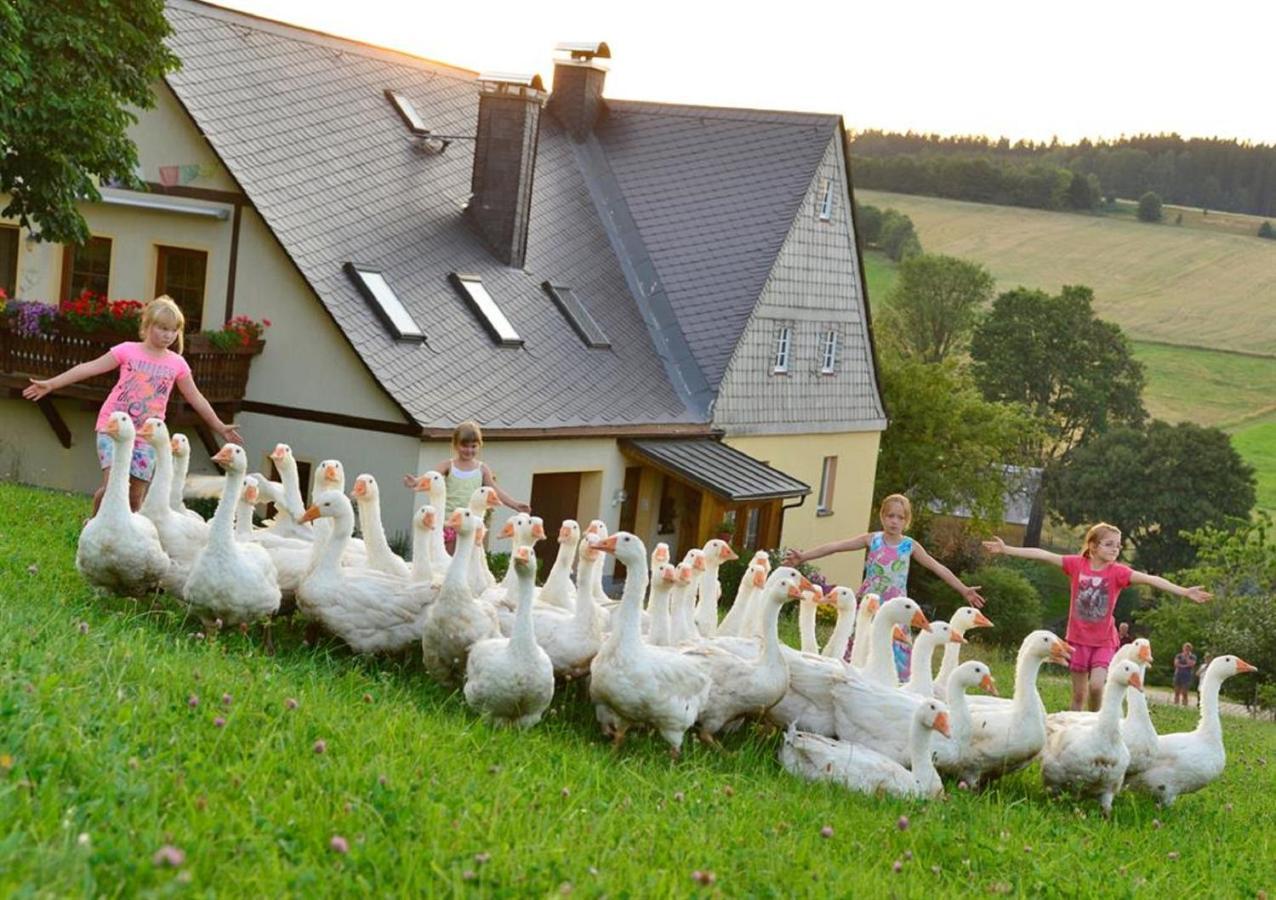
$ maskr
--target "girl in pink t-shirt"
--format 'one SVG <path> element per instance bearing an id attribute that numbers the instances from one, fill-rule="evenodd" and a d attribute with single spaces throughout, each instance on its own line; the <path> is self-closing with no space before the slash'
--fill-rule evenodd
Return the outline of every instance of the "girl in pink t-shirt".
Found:
<path id="1" fill-rule="evenodd" d="M 1059 555 L 1037 548 L 1008 546 L 999 538 L 984 542 L 985 549 L 992 553 L 1038 560 L 1059 566 L 1069 576 L 1071 596 L 1066 639 L 1073 649 L 1069 665 L 1072 675 L 1072 710 L 1081 710 L 1088 699 L 1090 710 L 1098 710 L 1109 664 L 1119 643 L 1114 622 L 1115 605 L 1119 594 L 1129 584 L 1144 584 L 1202 603 L 1212 598 L 1201 586 L 1183 588 L 1161 577 L 1139 572 L 1116 561 L 1122 546 L 1121 530 L 1107 523 L 1098 523 L 1087 531 L 1081 553 L 1077 555 Z"/>
<path id="2" fill-rule="evenodd" d="M 242 444 L 242 437 L 234 425 L 223 423 L 194 383 L 190 368 L 182 356 L 184 316 L 177 304 L 167 296 L 159 296 L 143 308 L 139 333 L 142 341 L 119 343 L 97 359 L 81 364 L 50 379 L 34 380 L 22 391 L 25 398 L 36 401 L 59 389 L 118 368 L 120 377 L 100 410 L 96 423 L 98 456 L 103 472 L 103 482 L 94 495 L 93 512 L 95 516 L 102 498 L 112 462 L 112 443 L 103 432 L 107 420 L 114 411 L 127 412 L 139 429 L 147 417 L 163 419 L 174 384 L 188 403 L 212 429 L 228 441 Z M 154 470 L 154 449 L 140 437 L 135 442 L 130 461 L 130 503 L 135 512 L 139 508 Z M 168 349 L 176 342 L 177 352 Z"/>

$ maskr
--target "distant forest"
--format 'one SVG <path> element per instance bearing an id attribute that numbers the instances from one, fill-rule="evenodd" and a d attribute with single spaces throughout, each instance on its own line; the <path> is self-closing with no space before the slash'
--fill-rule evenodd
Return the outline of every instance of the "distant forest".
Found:
<path id="1" fill-rule="evenodd" d="M 1175 134 L 1137 136 L 1097 142 L 1085 140 L 1075 144 L 1020 142 L 976 136 L 949 137 L 871 130 L 847 135 L 856 187 L 1047 209 L 1093 209 L 1106 198 L 1137 198 L 1152 190 L 1166 203 L 1267 216 L 1276 215 L 1276 146 L 1218 139 L 1185 139 Z"/>

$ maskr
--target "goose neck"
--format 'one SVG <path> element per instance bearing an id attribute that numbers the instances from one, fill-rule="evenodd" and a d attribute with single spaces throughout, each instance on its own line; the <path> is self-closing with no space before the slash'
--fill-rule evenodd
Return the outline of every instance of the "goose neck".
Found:
<path id="1" fill-rule="evenodd" d="M 173 469 L 169 491 L 169 504 L 175 511 L 183 508 L 183 491 L 189 464 L 189 455 L 173 457 L 170 450 L 170 457 L 173 465 Z"/>
<path id="2" fill-rule="evenodd" d="M 921 722 L 920 718 L 914 717 L 910 727 L 909 748 L 912 773 L 918 784 L 926 784 L 932 782 L 938 776 L 934 766 L 932 750 L 932 731 Z"/>
<path id="3" fill-rule="evenodd" d="M 1016 666 L 1013 702 L 1014 706 L 1021 711 L 1036 702 L 1037 695 L 1036 680 L 1043 661 L 1041 657 L 1030 654 L 1021 654 Z"/>
<path id="4" fill-rule="evenodd" d="M 130 511 L 128 492 L 129 476 L 132 449 L 127 441 L 117 436 L 112 438 L 114 451 L 103 500 L 99 510 L 117 513 Z"/>
<path id="5" fill-rule="evenodd" d="M 1219 694 L 1223 678 L 1215 671 L 1207 669 L 1199 688 L 1200 710 L 1200 715 L 1196 731 L 1201 734 L 1216 738 L 1221 739 L 1221 724 L 1219 706 Z"/>
<path id="6" fill-rule="evenodd" d="M 933 690 L 932 666 L 934 650 L 938 647 L 935 635 L 929 632 L 922 631 L 918 635 L 913 648 L 909 684 L 910 688 L 929 696 Z"/>
<path id="7" fill-rule="evenodd" d="M 841 659 L 854 631 L 855 617 L 847 615 L 839 608 L 834 630 L 827 643 L 825 654 Z"/>
<path id="8" fill-rule="evenodd" d="M 347 508 L 339 510 L 332 518 L 328 536 L 322 541 L 322 547 L 316 547 L 314 552 L 318 557 L 315 570 L 322 570 L 326 573 L 336 573 L 340 568 L 342 559 L 353 532 L 353 513 Z"/>
<path id="9" fill-rule="evenodd" d="M 209 541 L 230 542 L 233 538 L 233 527 L 236 510 L 243 487 L 246 473 L 229 467 L 226 472 L 224 487 L 210 526 Z"/>
<path id="10" fill-rule="evenodd" d="M 534 579 L 530 571 L 526 574 L 516 574 L 517 605 L 514 624 L 511 636 L 511 649 L 522 656 L 529 657 L 534 654 L 536 643 L 533 615 Z"/>
<path id="11" fill-rule="evenodd" d="M 171 500 L 173 477 L 173 461 L 171 449 L 167 441 L 162 441 L 156 448 L 156 465 L 153 477 L 140 510 L 141 513 L 153 518 L 169 506 Z"/>
<path id="12" fill-rule="evenodd" d="M 458 530 L 452 561 L 445 576 L 444 585 L 450 589 L 445 594 L 452 594 L 458 590 L 466 587 L 468 583 L 468 570 L 475 545 L 474 532 Z"/>
<path id="13" fill-rule="evenodd" d="M 617 631 L 620 640 L 628 646 L 641 642 L 641 611 L 642 599 L 646 591 L 648 580 L 648 564 L 642 553 L 639 558 L 631 563 L 626 563 L 626 576 L 621 598 Z"/>
<path id="14" fill-rule="evenodd" d="M 819 653 L 819 648 L 816 629 L 817 608 L 815 603 L 802 599 L 799 611 L 799 624 L 800 648 L 802 653 Z M 766 621 L 767 611 L 765 602 L 761 594 L 758 599 L 762 601 L 760 604 L 763 608 L 757 619 L 758 626 L 763 627 Z"/>

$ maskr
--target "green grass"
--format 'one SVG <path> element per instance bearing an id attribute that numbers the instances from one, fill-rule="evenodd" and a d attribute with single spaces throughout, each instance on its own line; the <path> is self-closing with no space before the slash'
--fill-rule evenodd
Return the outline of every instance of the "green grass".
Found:
<path id="1" fill-rule="evenodd" d="M 640 735 L 616 753 L 605 745 L 575 688 L 561 694 L 546 722 L 525 734 L 491 730 L 470 714 L 459 697 L 429 683 L 416 660 L 357 659 L 335 646 L 304 647 L 294 628 L 277 627 L 278 655 L 263 656 L 257 635 L 198 639 L 196 625 L 162 597 L 151 604 L 94 596 L 73 569 L 74 546 L 86 499 L 0 483 L 0 775 L 0 896 L 543 895 L 571 884 L 578 895 L 943 896 L 993 892 L 1098 896 L 1184 892 L 1251 896 L 1276 889 L 1276 762 L 1276 732 L 1270 724 L 1230 719 L 1225 726 L 1232 762 L 1220 782 L 1162 812 L 1143 797 L 1119 796 L 1112 822 L 1101 820 L 1093 804 L 1047 799 L 1034 768 L 979 796 L 954 790 L 947 802 L 925 805 L 856 796 L 789 778 L 775 760 L 778 736 L 748 728 L 728 739 L 726 754 L 689 745 L 682 761 L 672 764 L 656 740 Z M 151 857 L 165 843 L 182 848 L 186 861 L 177 868 L 156 866 Z M 1165 730 L 1187 727 L 1190 713 L 1158 706 L 1155 720 Z M 1066 683 L 1054 673 L 1041 681 L 1049 708 L 1065 701 Z M 712 870 L 713 890 L 696 888 L 692 870 Z M 1006 659 L 993 661 L 1005 691 L 1011 682 Z M 334 835 L 349 842 L 346 855 L 329 849 Z"/>
<path id="2" fill-rule="evenodd" d="M 1151 416 L 1173 422 L 1184 421 L 1230 429 L 1276 412 L 1276 359 L 1170 345 L 1134 342 L 1135 357 L 1146 367 L 1147 383 L 1144 393 L 1144 402 Z"/>
<path id="3" fill-rule="evenodd" d="M 1085 284 L 1094 288 L 1099 315 L 1118 323 L 1136 339 L 1276 355 L 1276 313 L 1260 299 L 1276 295 L 1276 242 L 1224 231 L 1146 224 L 1116 216 L 1094 216 L 1007 207 L 872 191 L 856 191 L 859 202 L 898 209 L 912 217 L 924 250 L 978 261 L 989 268 L 1003 290 L 1019 284 L 1055 292 L 1064 284 Z"/>
<path id="4" fill-rule="evenodd" d="M 885 309 L 886 300 L 896 280 L 898 269 L 898 265 L 882 252 L 874 250 L 866 250 L 862 255 L 870 302 L 874 310 Z"/>
<path id="5" fill-rule="evenodd" d="M 1257 506 L 1276 517 L 1276 415 L 1234 430 L 1232 437 L 1233 445 L 1245 460 L 1256 469 L 1257 483 Z"/>

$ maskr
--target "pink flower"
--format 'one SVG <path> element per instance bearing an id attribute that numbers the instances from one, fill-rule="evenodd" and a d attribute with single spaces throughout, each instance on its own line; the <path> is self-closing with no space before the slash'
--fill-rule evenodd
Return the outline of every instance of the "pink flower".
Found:
<path id="1" fill-rule="evenodd" d="M 821 828 L 820 833 L 821 837 L 828 839 L 832 838 L 834 834 L 834 830 L 830 825 L 826 825 Z"/>
<path id="2" fill-rule="evenodd" d="M 228 706 L 232 704 L 233 700 L 232 696 L 228 693 L 224 693 L 222 697 L 222 705 Z"/>
<path id="3" fill-rule="evenodd" d="M 910 826 L 910 819 L 905 815 L 901 815 L 897 822 L 898 829 L 902 831 L 907 830 Z"/>
<path id="4" fill-rule="evenodd" d="M 330 840 L 329 846 L 331 850 L 342 855 L 348 853 L 349 849 L 348 841 L 343 837 L 339 835 L 334 835 Z"/>
<path id="5" fill-rule="evenodd" d="M 220 728 L 225 727 L 226 721 L 223 717 L 219 716 L 214 718 L 213 723 L 215 727 Z"/>
<path id="6" fill-rule="evenodd" d="M 326 742 L 322 739 L 314 741 L 313 750 L 315 754 L 322 754 L 326 752 Z"/>
<path id="7" fill-rule="evenodd" d="M 290 710 L 294 710 L 298 708 L 299 704 L 295 698 L 290 697 L 285 700 L 285 705 L 286 709 Z"/>
<path id="8" fill-rule="evenodd" d="M 187 702 L 189 707 L 193 709 L 198 707 L 200 701 L 197 695 L 191 694 L 188 698 Z"/>
<path id="9" fill-rule="evenodd" d="M 169 844 L 165 844 L 157 850 L 153 856 L 153 864 L 158 867 L 180 867 L 185 862 L 185 853 L 179 848 Z"/>

